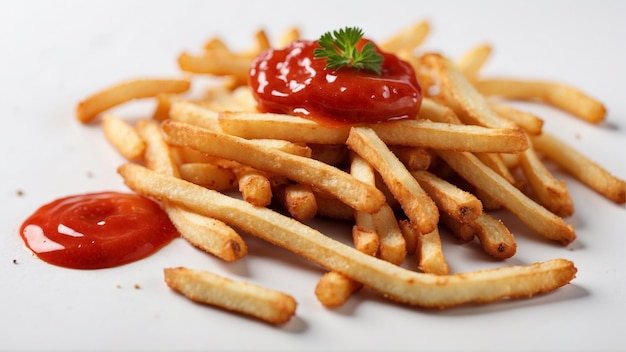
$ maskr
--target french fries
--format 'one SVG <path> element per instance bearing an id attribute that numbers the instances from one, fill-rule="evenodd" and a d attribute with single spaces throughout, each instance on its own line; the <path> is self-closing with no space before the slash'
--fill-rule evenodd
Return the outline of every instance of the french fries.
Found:
<path id="1" fill-rule="evenodd" d="M 235 228 L 293 252 L 325 269 L 315 288 L 315 296 L 324 307 L 337 308 L 362 288 L 374 290 L 391 300 L 420 307 L 439 308 L 531 296 L 560 288 L 573 280 L 578 270 L 571 261 L 559 258 L 526 265 L 506 265 L 490 270 L 451 273 L 443 253 L 440 231 L 444 226 L 462 243 L 477 241 L 485 254 L 503 261 L 516 255 L 516 239 L 503 221 L 492 216 L 490 210 L 504 207 L 540 236 L 567 245 L 576 239 L 575 229 L 563 219 L 575 210 L 565 184 L 552 175 L 538 153 L 544 154 L 591 188 L 620 205 L 626 202 L 626 183 L 545 131 L 543 118 L 488 99 L 492 96 L 545 101 L 594 123 L 604 120 L 605 106 L 571 86 L 536 80 L 501 80 L 481 77 L 480 71 L 493 49 L 488 45 L 477 46 L 457 61 L 443 55 L 416 51 L 431 30 L 424 20 L 379 45 L 413 64 L 425 94 L 416 118 L 369 124 L 329 127 L 298 116 L 258 112 L 247 83 L 249 64 L 260 51 L 273 46 L 264 31 L 256 32 L 254 46 L 248 51 L 233 53 L 219 37 L 207 41 L 199 54 L 182 53 L 178 58 L 180 69 L 191 75 L 200 74 L 225 78 L 222 85 L 206 90 L 204 98 L 192 101 L 181 94 L 190 89 L 191 80 L 131 80 L 96 93 L 79 104 L 76 111 L 79 120 L 86 123 L 112 107 L 136 98 L 153 97 L 159 101 L 152 120 L 141 120 L 134 128 L 119 118 L 103 116 L 103 130 L 113 146 L 131 162 L 117 169 L 129 189 L 159 201 L 181 234 L 189 243 L 229 263 L 248 255 L 248 248 Z M 200 270 L 165 268 L 166 285 L 192 300 L 257 318 L 271 324 L 284 324 L 295 314 L 296 300 L 287 294 Z M 306 224 L 318 215 L 351 223 L 353 244 L 346 245 Z M 297 28 L 290 28 L 276 44 L 280 48 L 301 36 Z M 407 269 L 406 256 L 417 256 L 417 268 Z M 273 209 L 283 208 L 285 216 Z"/>
<path id="2" fill-rule="evenodd" d="M 136 164 L 124 164 L 117 170 L 130 188 L 141 194 L 185 206 L 200 214 L 226 222 L 262 239 L 298 254 L 309 260 L 367 286 L 398 302 L 422 307 L 443 308 L 472 302 L 485 303 L 505 298 L 529 297 L 539 293 L 549 292 L 570 282 L 575 276 L 577 270 L 573 263 L 564 259 L 555 259 L 524 266 L 509 266 L 495 269 L 450 275 L 441 275 L 418 273 L 362 253 L 355 249 L 344 245 L 297 221 L 264 207 L 256 207 L 248 203 L 173 177 L 157 173 Z"/>

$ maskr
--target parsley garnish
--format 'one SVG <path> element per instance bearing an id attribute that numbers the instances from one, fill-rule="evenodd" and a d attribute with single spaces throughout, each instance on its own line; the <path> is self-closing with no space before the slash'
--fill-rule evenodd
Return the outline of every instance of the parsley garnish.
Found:
<path id="1" fill-rule="evenodd" d="M 327 63 L 326 68 L 339 70 L 341 67 L 348 66 L 360 70 L 368 70 L 380 75 L 383 60 L 383 56 L 376 51 L 375 47 L 371 42 L 367 42 L 359 52 L 356 47 L 357 43 L 362 39 L 363 33 L 361 29 L 357 27 L 346 27 L 346 28 L 324 33 L 317 43 L 323 48 L 316 48 L 314 51 L 314 58 L 318 59 L 327 58 Z"/>

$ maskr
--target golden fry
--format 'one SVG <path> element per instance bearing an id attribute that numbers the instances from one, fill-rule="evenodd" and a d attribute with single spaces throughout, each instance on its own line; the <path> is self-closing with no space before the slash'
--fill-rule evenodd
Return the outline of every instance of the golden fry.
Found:
<path id="1" fill-rule="evenodd" d="M 166 93 L 182 93 L 188 91 L 191 85 L 190 81 L 186 79 L 135 79 L 123 82 L 102 90 L 88 97 L 80 102 L 76 108 L 76 115 L 79 121 L 83 123 L 87 123 L 91 121 L 101 113 L 120 104 L 136 99 L 154 97 Z"/>
<path id="2" fill-rule="evenodd" d="M 146 146 L 143 140 L 138 135 L 134 128 L 123 120 L 116 116 L 111 114 L 108 114 L 103 117 L 101 124 L 106 138 L 122 156 L 129 160 L 133 160 L 142 156 L 145 150 Z"/>
<path id="3" fill-rule="evenodd" d="M 210 272 L 179 267 L 164 269 L 165 281 L 169 287 L 194 301 L 201 303 L 219 307 L 223 309 L 247 315 L 275 325 L 283 324 L 289 321 L 295 313 L 297 304 L 294 298 L 284 293 L 241 281 L 237 281 L 220 276 Z"/>

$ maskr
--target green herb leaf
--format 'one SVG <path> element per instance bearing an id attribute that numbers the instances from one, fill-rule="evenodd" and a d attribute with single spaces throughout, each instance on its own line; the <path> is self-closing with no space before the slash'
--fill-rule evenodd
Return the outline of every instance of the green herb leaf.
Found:
<path id="1" fill-rule="evenodd" d="M 383 60 L 383 56 L 377 52 L 374 45 L 370 42 L 366 43 L 359 52 L 356 47 L 357 43 L 362 39 L 363 33 L 361 29 L 357 27 L 347 27 L 331 32 L 327 32 L 322 35 L 318 43 L 321 47 L 314 50 L 314 58 L 319 59 L 327 58 L 327 63 L 326 68 L 339 70 L 341 67 L 348 66 L 360 70 L 368 70 L 380 75 Z"/>

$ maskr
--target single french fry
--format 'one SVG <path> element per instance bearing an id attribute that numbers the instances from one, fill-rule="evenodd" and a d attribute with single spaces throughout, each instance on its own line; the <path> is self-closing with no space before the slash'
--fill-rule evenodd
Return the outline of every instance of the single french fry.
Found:
<path id="1" fill-rule="evenodd" d="M 363 218 L 369 219 L 370 224 L 365 227 L 362 225 L 354 225 L 352 229 L 352 236 L 354 245 L 356 249 L 363 253 L 374 256 L 377 254 L 380 246 L 380 240 L 378 234 L 375 230 L 371 218 L 371 214 L 361 213 L 363 216 Z M 358 217 L 356 221 L 362 223 L 367 221 L 360 220 L 360 222 Z"/>
<path id="2" fill-rule="evenodd" d="M 153 113 L 152 118 L 153 120 L 162 121 L 169 118 L 170 114 L 171 106 L 175 100 L 184 99 L 176 94 L 163 93 L 156 96 L 157 104 Z"/>
<path id="3" fill-rule="evenodd" d="M 93 120 L 101 113 L 120 104 L 136 99 L 154 97 L 164 93 L 182 93 L 188 91 L 191 84 L 189 80 L 185 79 L 133 79 L 113 85 L 94 94 L 81 101 L 76 107 L 76 115 L 79 121 L 83 123 L 87 123 Z"/>
<path id="4" fill-rule="evenodd" d="M 492 47 L 487 44 L 483 44 L 477 46 L 473 48 L 467 52 L 458 60 L 457 64 L 460 71 L 466 76 L 469 81 L 476 81 L 479 77 L 479 71 L 490 56 L 492 51 Z"/>
<path id="5" fill-rule="evenodd" d="M 574 229 L 561 218 L 529 198 L 520 191 L 478 160 L 473 154 L 444 151 L 437 151 L 438 155 L 460 175 L 471 184 L 484 191 L 513 213 L 529 227 L 546 238 L 558 241 L 565 245 L 571 243 L 576 237 Z"/>
<path id="6" fill-rule="evenodd" d="M 334 271 L 331 271 L 324 274 L 317 284 L 315 290 L 315 294 L 320 303 L 329 308 L 334 308 L 342 305 L 349 299 L 352 294 L 362 288 L 362 284 Z"/>
<path id="7" fill-rule="evenodd" d="M 405 167 L 393 154 L 373 130 L 367 127 L 352 127 L 347 143 L 349 147 L 372 165 L 378 172 L 391 192 L 401 205 L 408 218 L 417 225 L 422 234 L 433 231 L 438 221 L 438 210 L 435 204 Z"/>
<path id="8" fill-rule="evenodd" d="M 399 32 L 392 37 L 380 43 L 381 49 L 388 52 L 397 53 L 405 51 L 410 52 L 414 51 L 426 38 L 430 32 L 430 24 L 426 21 L 421 21 Z"/>
<path id="9" fill-rule="evenodd" d="M 418 256 L 419 260 L 418 268 L 425 273 L 430 273 L 438 275 L 447 275 L 449 272 L 449 267 L 446 262 L 443 254 L 441 242 L 438 228 L 436 228 L 431 232 L 417 236 L 416 251 L 416 255 Z"/>
<path id="10" fill-rule="evenodd" d="M 422 120 L 402 120 L 369 125 L 386 144 L 451 150 L 479 152 L 518 152 L 524 150 L 528 147 L 524 133 L 521 129 L 513 125 L 503 128 L 489 128 L 478 126 L 460 125 Z M 219 123 L 224 133 L 248 139 L 266 138 L 273 139 L 283 139 L 298 143 L 337 144 L 345 143 L 350 132 L 350 127 L 333 127 L 321 126 L 313 121 L 298 117 L 289 115 L 236 112 L 220 112 L 219 117 Z"/>
<path id="11" fill-rule="evenodd" d="M 479 240 L 484 251 L 488 254 L 499 259 L 506 259 L 511 257 L 516 253 L 517 245 L 513 236 L 501 220 L 497 219 L 486 213 L 482 213 L 474 222 L 474 228 L 476 231 L 476 236 Z"/>
<path id="12" fill-rule="evenodd" d="M 301 184 L 289 184 L 282 187 L 278 187 L 276 192 L 274 190 L 274 195 L 285 208 L 290 215 L 295 219 L 302 222 L 306 222 L 312 219 L 318 212 L 318 208 L 315 195 L 310 186 Z"/>
<path id="13" fill-rule="evenodd" d="M 444 276 L 414 272 L 365 254 L 328 237 L 316 230 L 290 218 L 263 207 L 255 207 L 245 202 L 182 180 L 158 173 L 136 164 L 125 164 L 118 168 L 119 173 L 130 188 L 141 194 L 179 204 L 203 215 L 218 219 L 269 242 L 298 254 L 330 270 L 334 271 L 374 289 L 390 299 L 410 305 L 444 308 L 473 302 L 484 303 L 506 298 L 529 297 L 536 294 L 552 291 L 574 280 L 577 269 L 570 260 L 554 259 L 523 266 L 512 266 Z"/>
<path id="14" fill-rule="evenodd" d="M 357 180 L 350 175 L 336 168 L 315 160 L 294 155 L 268 148 L 263 148 L 241 138 L 217 133 L 190 125 L 169 121 L 165 121 L 162 126 L 170 142 L 175 145 L 191 147 L 211 155 L 237 161 L 268 173 L 284 176 L 295 181 L 310 185 L 332 194 L 355 209 L 367 212 L 376 212 L 385 201 L 384 195 L 376 188 Z"/>
<path id="15" fill-rule="evenodd" d="M 256 206 L 262 207 L 270 205 L 272 201 L 273 195 L 271 183 L 266 174 L 252 168 L 245 167 L 237 172 L 237 179 L 239 190 L 242 196 L 245 201 Z"/>
<path id="16" fill-rule="evenodd" d="M 352 231 L 353 241 L 357 249 L 364 253 L 375 255 L 378 253 L 380 246 L 380 238 L 375 225 L 373 214 L 358 211 L 354 211 L 355 224 Z M 351 153 L 350 173 L 357 179 L 371 185 L 375 185 L 375 177 L 374 170 L 368 162 L 357 154 Z"/>
<path id="17" fill-rule="evenodd" d="M 589 187 L 600 194 L 618 204 L 624 204 L 626 201 L 626 181 L 613 175 L 608 171 L 573 147 L 551 134 L 544 132 L 541 136 L 532 136 L 532 142 L 535 148 L 543 153 L 569 173 Z"/>
<path id="18" fill-rule="evenodd" d="M 103 117 L 101 124 L 106 138 L 122 156 L 129 160 L 133 160 L 142 156 L 146 147 L 145 143 L 139 136 L 134 128 L 129 124 L 117 116 L 110 114 L 108 114 Z"/>
<path id="19" fill-rule="evenodd" d="M 439 210 L 446 213 L 460 222 L 471 222 L 477 218 L 483 211 L 482 203 L 472 194 L 467 192 L 427 171 L 421 170 L 411 171 L 412 175 L 435 203 Z"/>
<path id="20" fill-rule="evenodd" d="M 597 124 L 605 119 L 606 113 L 606 108 L 602 103 L 578 89 L 562 83 L 533 80 L 511 79 L 479 79 L 475 84 L 476 89 L 481 93 L 487 96 L 497 96 L 510 99 L 525 100 L 539 100 L 574 115 L 591 123 Z"/>
<path id="21" fill-rule="evenodd" d="M 232 169 L 223 167 L 212 163 L 182 163 L 178 168 L 182 179 L 219 191 L 226 191 L 234 189 L 237 184 L 237 180 L 235 172 Z"/>
<path id="22" fill-rule="evenodd" d="M 271 324 L 276 325 L 287 323 L 295 313 L 297 304 L 294 298 L 287 294 L 242 281 L 237 281 L 206 271 L 195 270 L 182 267 L 164 269 L 165 280 L 168 286 L 193 301 L 218 307 L 230 311 L 239 313 L 256 318 Z"/>
<path id="23" fill-rule="evenodd" d="M 232 262 L 244 257 L 247 253 L 247 245 L 237 232 L 233 230 L 230 226 L 218 220 L 187 211 L 176 205 L 169 205 L 165 207 L 166 213 L 181 235 L 184 238 L 192 245 L 225 261 Z"/>
<path id="24" fill-rule="evenodd" d="M 573 202 L 564 181 L 560 181 L 555 178 L 536 154 L 533 148 L 526 149 L 526 151 L 519 153 L 520 165 L 523 172 L 538 202 L 550 211 L 559 216 L 564 217 L 572 215 L 574 211 Z"/>

